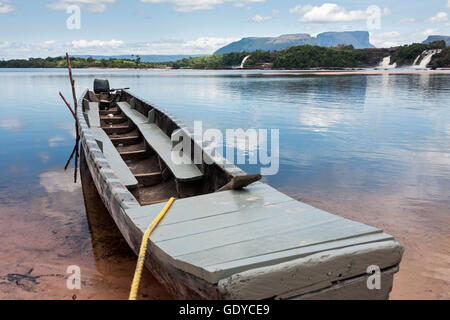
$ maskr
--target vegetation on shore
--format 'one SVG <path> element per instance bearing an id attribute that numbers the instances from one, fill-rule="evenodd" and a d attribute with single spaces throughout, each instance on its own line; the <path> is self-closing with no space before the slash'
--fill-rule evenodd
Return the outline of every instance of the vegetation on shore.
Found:
<path id="1" fill-rule="evenodd" d="M 157 66 L 153 63 L 141 62 L 139 55 L 135 60 L 129 59 L 100 59 L 71 57 L 70 59 L 72 68 L 152 68 Z M 21 59 L 7 60 L 9 61 L 0 60 L 0 68 L 67 68 L 67 63 L 65 57 L 50 57 L 46 58 L 39 58 Z"/>
<path id="2" fill-rule="evenodd" d="M 295 69 L 316 68 L 332 68 L 355 67 L 361 66 L 368 60 L 367 53 L 363 50 L 356 50 L 351 46 L 343 46 L 334 48 L 306 45 L 296 46 L 280 51 L 264 51 L 260 50 L 252 52 L 229 53 L 223 54 L 215 54 L 203 57 L 183 59 L 172 63 L 167 64 L 174 68 L 213 69 L 217 69 L 230 68 L 239 66 L 245 57 L 251 55 L 246 61 L 244 68 L 258 68 L 266 65 L 275 68 Z"/>
<path id="3" fill-rule="evenodd" d="M 385 56 L 392 55 L 391 63 L 396 62 L 398 66 L 411 65 L 415 58 L 426 50 L 435 49 L 444 49 L 434 57 L 430 66 L 435 67 L 450 67 L 450 50 L 443 41 L 436 41 L 428 44 L 412 44 L 389 49 L 355 49 L 351 46 L 325 47 L 308 45 L 296 46 L 281 51 L 271 51 L 237 52 L 181 59 L 175 62 L 161 63 L 154 63 L 142 62 L 139 56 L 134 59 L 115 59 L 71 58 L 71 64 L 73 68 L 160 68 L 169 67 L 177 69 L 181 68 L 192 69 L 229 69 L 235 67 L 239 67 L 246 56 L 250 56 L 246 61 L 244 68 L 306 69 L 321 68 L 334 69 L 372 67 L 378 64 Z M 6 61 L 0 60 L 0 68 L 66 68 L 67 64 L 64 57 L 49 58 L 31 58 L 27 60 L 18 59 Z"/>
<path id="4" fill-rule="evenodd" d="M 442 49 L 446 48 L 446 42 L 442 40 L 426 44 L 422 44 L 416 43 L 410 45 L 406 45 L 398 47 L 391 59 L 391 63 L 396 62 L 398 66 L 407 65 L 411 65 L 418 56 L 423 52 L 427 50 L 434 49 Z"/>
<path id="5" fill-rule="evenodd" d="M 433 67 L 440 68 L 450 67 L 450 46 L 446 46 L 442 51 L 442 52 L 436 55 L 436 59 L 432 64 Z"/>

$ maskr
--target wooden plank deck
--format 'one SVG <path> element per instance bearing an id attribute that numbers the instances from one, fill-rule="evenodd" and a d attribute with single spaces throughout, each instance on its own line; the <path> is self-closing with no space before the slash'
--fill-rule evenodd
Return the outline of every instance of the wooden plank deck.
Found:
<path id="1" fill-rule="evenodd" d="M 299 202 L 283 194 L 263 183 L 257 183 L 242 190 L 225 191 L 176 201 L 160 225 L 150 237 L 154 253 L 163 255 L 174 267 L 199 277 L 210 283 L 215 283 L 236 273 L 296 259 L 320 252 L 364 244 L 392 240 L 392 236 L 385 234 L 382 230 L 340 217 Z M 165 204 L 158 204 L 150 206 L 128 209 L 127 213 L 137 227 L 144 231 Z"/>

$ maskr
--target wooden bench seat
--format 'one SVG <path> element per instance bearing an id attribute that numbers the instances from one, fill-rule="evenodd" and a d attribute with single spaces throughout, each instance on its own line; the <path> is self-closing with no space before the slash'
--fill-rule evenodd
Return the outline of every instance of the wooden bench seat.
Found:
<path id="1" fill-rule="evenodd" d="M 117 104 L 124 114 L 136 125 L 146 141 L 155 151 L 164 162 L 173 174 L 176 180 L 182 182 L 199 180 L 204 176 L 196 165 L 192 163 L 192 161 L 190 157 L 186 155 L 183 159 L 182 164 L 177 164 L 172 161 L 172 141 L 155 123 L 151 123 L 154 119 L 150 119 L 131 107 L 130 103 L 124 102 L 118 102 Z"/>
<path id="2" fill-rule="evenodd" d="M 90 103 L 86 104 L 87 107 L 84 112 L 86 117 L 87 117 L 87 121 L 90 127 L 92 128 L 96 127 L 97 128 L 101 127 L 99 111 L 99 103 L 97 102 L 88 102 Z"/>
<path id="3" fill-rule="evenodd" d="M 117 102 L 117 104 L 119 108 L 135 125 L 147 123 L 149 122 L 148 118 L 135 109 L 131 108 L 130 104 L 126 102 Z"/>
<path id="4" fill-rule="evenodd" d="M 108 161 L 112 169 L 117 176 L 120 181 L 128 188 L 132 189 L 138 187 L 138 182 L 133 174 L 130 169 L 124 161 L 119 153 L 104 130 L 100 128 L 95 128 L 91 127 L 91 129 L 95 139 L 97 142 L 105 157 Z"/>
<path id="5" fill-rule="evenodd" d="M 189 157 L 185 156 L 181 164 L 177 164 L 172 161 L 172 143 L 170 138 L 154 123 L 139 124 L 138 127 L 148 144 L 153 148 L 168 167 L 178 181 L 192 181 L 200 179 L 204 176 L 202 173 L 195 164 L 194 165 Z"/>

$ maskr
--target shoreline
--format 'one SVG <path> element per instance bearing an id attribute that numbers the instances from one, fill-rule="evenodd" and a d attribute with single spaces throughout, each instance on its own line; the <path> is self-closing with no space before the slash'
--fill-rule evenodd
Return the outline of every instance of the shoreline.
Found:
<path id="1" fill-rule="evenodd" d="M 238 73 L 244 71 L 248 74 L 270 76 L 295 76 L 312 75 L 316 76 L 337 75 L 383 75 L 390 74 L 388 75 L 423 74 L 450 74 L 450 69 L 439 69 L 435 70 L 429 69 L 409 69 L 405 68 L 391 69 L 365 69 L 343 70 L 322 69 L 314 70 L 284 69 L 195 69 L 185 68 L 181 69 L 169 68 L 143 68 L 139 69 L 133 68 L 75 68 L 74 71 L 79 70 L 90 70 L 113 71 L 176 71 L 229 71 Z M 43 70 L 47 69 L 52 70 L 66 70 L 63 68 L 0 68 L 0 71 L 15 70 L 19 69 L 24 70 Z"/>

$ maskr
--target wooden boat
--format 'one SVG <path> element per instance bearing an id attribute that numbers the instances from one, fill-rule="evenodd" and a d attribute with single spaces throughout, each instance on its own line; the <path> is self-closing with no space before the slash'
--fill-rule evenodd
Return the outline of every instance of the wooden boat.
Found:
<path id="1" fill-rule="evenodd" d="M 166 111 L 134 95 L 127 90 L 118 90 L 110 94 L 109 83 L 99 80 L 95 91 L 86 90 L 80 100 L 77 115 L 81 140 L 81 157 L 85 165 L 84 174 L 90 174 L 99 195 L 130 247 L 137 253 L 145 230 L 161 210 L 170 197 L 178 198 L 164 219 L 151 236 L 144 264 L 176 299 L 387 299 L 403 253 L 403 248 L 393 237 L 376 228 L 342 218 L 297 201 L 259 181 L 260 175 L 249 175 L 217 155 L 210 155 L 184 124 Z M 187 156 L 189 160 L 181 165 L 173 163 L 170 156 L 173 146 L 170 137 L 181 132 L 186 135 L 194 148 L 202 152 L 205 160 L 195 165 L 191 154 Z M 374 276 L 380 277 L 381 289 L 374 289 L 366 284 Z M 374 275 L 367 273 L 374 265 L 380 272 Z M 105 84 L 103 89 L 99 88 L 98 83 Z"/>

